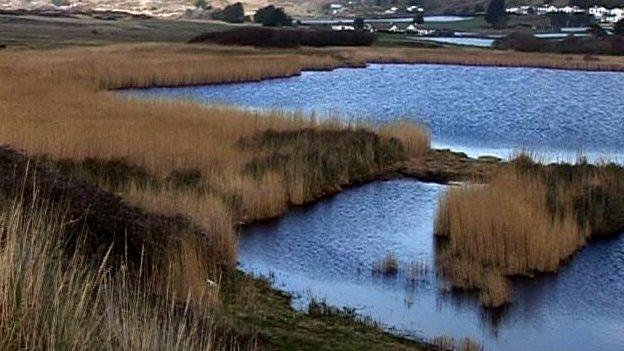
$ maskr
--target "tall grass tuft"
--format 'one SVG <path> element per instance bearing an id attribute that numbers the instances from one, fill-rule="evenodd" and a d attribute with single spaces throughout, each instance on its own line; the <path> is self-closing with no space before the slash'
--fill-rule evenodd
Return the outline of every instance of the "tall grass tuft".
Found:
<path id="1" fill-rule="evenodd" d="M 439 256 L 440 267 L 455 287 L 463 289 L 476 289 L 481 291 L 481 301 L 487 307 L 498 307 L 510 302 L 512 296 L 506 276 L 529 275 L 538 272 L 555 272 L 564 261 L 585 244 L 592 234 L 598 235 L 604 232 L 613 232 L 624 228 L 624 221 L 619 214 L 624 210 L 624 183 L 622 179 L 622 170 L 618 167 L 579 165 L 559 165 L 543 166 L 535 163 L 526 156 L 520 156 L 498 174 L 486 185 L 467 185 L 449 190 L 439 208 L 435 226 L 436 235 L 447 239 Z"/>
<path id="2" fill-rule="evenodd" d="M 124 266 L 115 272 L 111 271 L 108 254 L 99 263 L 81 254 L 80 245 L 70 250 L 64 246 L 64 229 L 67 224 L 63 212 L 44 206 L 25 207 L 18 201 L 0 206 L 0 321 L 0 349 L 7 350 L 31 349 L 36 350 L 64 349 L 71 350 L 207 350 L 252 349 L 256 346 L 253 338 L 242 340 L 222 326 L 214 316 L 218 310 L 218 284 L 202 281 L 202 260 L 192 242 L 184 243 L 172 256 L 168 271 L 164 271 L 162 276 L 148 278 L 141 275 L 141 268 Z"/>

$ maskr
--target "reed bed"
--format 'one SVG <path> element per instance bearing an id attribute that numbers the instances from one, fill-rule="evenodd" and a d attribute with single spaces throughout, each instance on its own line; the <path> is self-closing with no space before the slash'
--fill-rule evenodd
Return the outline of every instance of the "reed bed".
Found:
<path id="1" fill-rule="evenodd" d="M 2 317 L 0 329 L 2 349 L 196 349 L 254 349 L 256 342 L 253 334 L 240 336 L 238 330 L 223 325 L 221 279 L 230 280 L 236 260 L 237 236 L 235 228 L 238 224 L 279 216 L 292 204 L 302 204 L 338 190 L 340 186 L 355 182 L 397 161 L 423 154 L 429 146 L 429 134 L 416 127 L 397 135 L 378 126 L 351 124 L 280 111 L 250 111 L 228 106 L 206 106 L 185 101 L 148 101 L 132 99 L 111 90 L 130 87 L 171 86 L 245 81 L 297 75 L 304 69 L 330 69 L 343 65 L 362 65 L 355 59 L 329 51 L 310 54 L 300 52 L 264 51 L 246 48 L 229 49 L 183 45 L 140 45 L 41 51 L 8 52 L 0 55 L 0 143 L 22 150 L 61 175 L 89 183 L 121 196 L 126 202 L 151 212 L 188 220 L 202 227 L 204 238 L 195 237 L 197 231 L 180 232 L 159 255 L 156 269 L 133 265 L 154 253 L 147 250 L 127 262 L 113 262 L 109 270 L 102 256 L 74 254 L 68 262 L 55 247 L 63 221 L 59 216 L 57 228 L 39 228 L 57 217 L 50 213 L 21 214 L 9 211 L 3 224 L 16 227 L 7 243 L 20 239 L 31 245 L 39 245 L 35 238 L 49 238 L 43 248 L 26 246 L 2 253 Z M 41 258 L 41 262 L 20 267 L 19 261 Z M 36 255 L 16 256 L 37 249 Z"/>
<path id="2" fill-rule="evenodd" d="M 378 260 L 373 262 L 372 267 L 372 272 L 376 275 L 393 276 L 397 275 L 399 271 L 399 262 L 397 256 L 392 252 L 388 252 L 384 257 Z"/>
<path id="3" fill-rule="evenodd" d="M 439 255 L 439 266 L 455 288 L 480 290 L 482 303 L 488 307 L 497 307 L 511 302 L 512 294 L 507 277 L 519 275 L 530 275 L 541 272 L 555 272 L 563 262 L 587 243 L 590 238 L 604 233 L 614 233 L 624 228 L 624 221 L 621 214 L 624 209 L 624 185 L 622 169 L 618 166 L 562 165 L 540 166 L 525 156 L 520 156 L 500 172 L 486 185 L 471 185 L 450 189 L 441 203 L 436 220 L 436 235 L 446 239 Z"/>
<path id="4" fill-rule="evenodd" d="M 141 275 L 141 267 L 130 267 L 114 275 L 110 270 L 110 255 L 97 262 L 84 256 L 80 247 L 70 251 L 65 245 L 65 229 L 69 222 L 65 219 L 64 211 L 47 206 L 38 201 L 31 207 L 24 207 L 18 198 L 0 205 L 0 336 L 0 349 L 7 350 L 35 349 L 42 350 L 70 349 L 75 350 L 225 350 L 255 349 L 254 338 L 244 340 L 219 323 L 215 315 L 218 310 L 219 286 L 209 286 L 203 281 L 202 260 L 198 259 L 198 249 L 189 243 L 182 252 L 175 252 L 164 280 L 153 280 Z M 190 289 L 189 283 L 195 283 L 194 289 Z"/>

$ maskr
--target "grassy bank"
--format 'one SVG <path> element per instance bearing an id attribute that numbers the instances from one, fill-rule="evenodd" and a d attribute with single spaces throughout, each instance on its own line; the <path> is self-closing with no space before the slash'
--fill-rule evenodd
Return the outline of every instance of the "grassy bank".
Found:
<path id="1" fill-rule="evenodd" d="M 593 166 L 588 164 L 543 166 L 535 163 L 525 156 L 520 156 L 509 165 L 500 170 L 487 185 L 470 185 L 450 190 L 441 204 L 436 221 L 436 234 L 446 239 L 439 256 L 441 271 L 457 289 L 480 290 L 482 303 L 489 307 L 498 307 L 513 301 L 507 277 L 555 271 L 590 239 L 612 234 L 618 234 L 624 227 L 624 169 L 614 165 Z"/>
<path id="2" fill-rule="evenodd" d="M 95 260 L 84 255 L 84 245 L 90 236 L 85 232 L 79 234 L 81 244 L 72 248 L 66 246 L 67 228 L 75 225 L 67 217 L 67 210 L 38 199 L 26 206 L 19 194 L 0 205 L 0 239 L 3 244 L 0 250 L 0 335 L 0 347 L 4 350 L 36 349 L 111 350 L 253 350 L 257 349 L 344 350 L 363 348 L 374 350 L 434 350 L 427 346 L 389 335 L 369 321 L 359 320 L 352 311 L 334 309 L 318 303 L 311 305 L 308 313 L 292 310 L 289 297 L 271 288 L 268 282 L 249 278 L 239 273 L 229 275 L 217 283 L 206 284 L 202 279 L 202 262 L 194 255 L 196 248 L 190 246 L 173 256 L 167 270 L 161 275 L 146 274 L 142 260 L 138 267 L 131 261 L 121 261 L 122 270 L 116 271 L 109 269 L 119 264 L 114 256 L 107 254 Z"/>

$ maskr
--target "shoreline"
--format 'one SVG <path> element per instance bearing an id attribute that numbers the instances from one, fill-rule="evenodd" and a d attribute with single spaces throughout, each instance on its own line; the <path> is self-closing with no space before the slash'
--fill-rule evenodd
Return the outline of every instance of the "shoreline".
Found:
<path id="1" fill-rule="evenodd" d="M 159 88 L 178 88 L 253 83 L 298 77 L 307 72 L 332 72 L 338 69 L 365 69 L 372 65 L 441 65 L 446 66 L 533 69 L 590 72 L 611 72 L 615 73 L 624 72 L 624 56 L 596 55 L 591 57 L 598 58 L 598 61 L 585 61 L 585 55 L 570 54 L 526 53 L 505 50 L 466 48 L 410 49 L 399 48 L 403 51 L 408 50 L 417 53 L 423 53 L 431 56 L 408 58 L 400 58 L 392 55 L 399 56 L 397 52 L 390 52 L 390 57 L 376 58 L 369 59 L 361 58 L 355 62 L 350 59 L 338 58 L 333 67 L 325 67 L 303 66 L 299 72 L 289 74 L 250 79 L 245 79 L 230 81 L 217 81 L 195 82 L 175 84 L 126 85 L 102 90 L 109 91 L 136 90 L 145 90 Z M 276 50 L 279 52 L 305 55 L 309 52 L 313 55 L 325 54 L 324 50 L 336 50 L 337 52 L 327 52 L 332 57 L 334 53 L 339 56 L 342 50 L 354 51 L 357 58 L 358 48 L 342 48 L 312 49 L 303 47 L 292 51 L 286 51 Z M 209 48 L 226 49 L 238 48 L 243 49 L 255 49 L 254 47 L 244 46 L 230 46 L 208 45 Z M 523 56 L 532 56 L 536 61 L 525 61 L 526 57 L 522 57 L 522 62 L 514 61 L 513 57 L 518 55 Z M 549 59 L 553 59 L 553 55 L 566 61 L 543 63 Z M 275 49 L 262 48 L 257 50 L 270 54 L 275 53 Z M 617 63 L 601 63 L 601 59 L 610 59 L 617 60 Z M 371 48 L 362 48 L 360 52 L 364 53 Z M 491 56 L 481 56 L 477 54 L 486 54 L 496 53 Z M 201 46 L 206 44 L 187 44 L 194 46 Z"/>

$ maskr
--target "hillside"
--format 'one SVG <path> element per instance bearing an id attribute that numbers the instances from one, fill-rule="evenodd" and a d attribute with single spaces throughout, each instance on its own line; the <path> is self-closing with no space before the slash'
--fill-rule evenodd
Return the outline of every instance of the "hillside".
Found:
<path id="1" fill-rule="evenodd" d="M 71 8 L 82 9 L 117 10 L 139 12 L 159 16 L 176 16 L 181 15 L 188 9 L 194 9 L 196 0 L 66 0 L 71 6 Z M 328 2 L 327 0 L 240 0 L 243 4 L 246 10 L 254 10 L 272 3 L 290 10 L 294 13 L 301 14 L 311 14 L 316 9 L 320 9 L 323 3 Z M 10 10 L 21 9 L 27 9 L 31 10 L 52 7 L 52 0 L 5 0 L 0 2 L 0 9 Z M 214 7 L 221 8 L 231 3 L 237 2 L 238 0 L 209 0 L 208 3 Z"/>
<path id="2" fill-rule="evenodd" d="M 37 9 L 51 7 L 52 2 L 65 2 L 71 4 L 71 8 L 80 9 L 119 10 L 138 12 L 158 16 L 180 16 L 190 9 L 194 9 L 196 0 L 5 0 L 0 2 L 0 9 Z M 280 7 L 284 7 L 289 13 L 298 16 L 306 16 L 323 15 L 322 6 L 328 3 L 345 3 L 347 0 L 208 0 L 207 3 L 216 8 L 222 8 L 229 4 L 239 1 L 244 5 L 246 11 L 252 11 L 269 4 L 273 4 Z M 428 14 L 473 14 L 476 9 L 485 9 L 491 0 L 423 0 L 425 8 Z M 408 0 L 360 0 L 366 4 L 374 4 L 378 3 L 387 4 L 377 8 L 383 9 L 387 6 L 400 6 L 411 2 Z M 545 0 L 507 0 L 507 7 L 522 5 L 542 5 Z M 623 5 L 624 0 L 578 0 L 578 2 L 592 4 L 596 3 L 608 6 Z M 570 4 L 571 0 L 554 0 L 549 2 L 556 6 L 563 6 Z"/>

